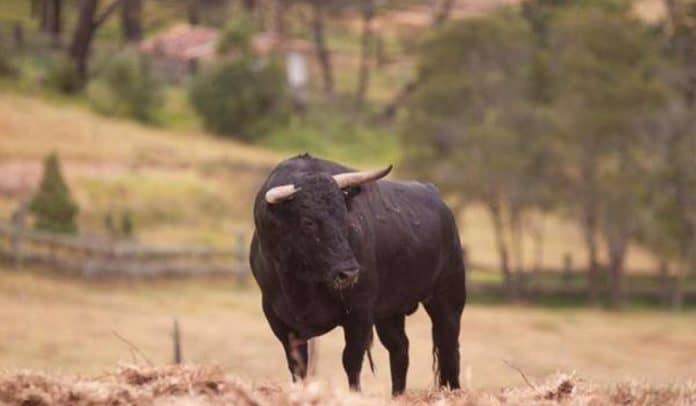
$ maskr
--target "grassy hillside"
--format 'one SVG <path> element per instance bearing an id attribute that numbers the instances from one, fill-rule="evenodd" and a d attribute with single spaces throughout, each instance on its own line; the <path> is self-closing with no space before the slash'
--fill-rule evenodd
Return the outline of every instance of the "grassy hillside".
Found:
<path id="1" fill-rule="evenodd" d="M 144 362 L 117 334 L 138 347 L 156 366 L 164 365 L 172 361 L 171 332 L 174 317 L 178 318 L 181 328 L 184 361 L 188 363 L 220 365 L 225 371 L 247 380 L 266 382 L 287 382 L 288 376 L 281 348 L 270 331 L 261 311 L 259 293 L 252 283 L 247 288 L 227 279 L 162 280 L 157 282 L 92 283 L 51 277 L 42 273 L 18 273 L 0 269 L 0 357 L 4 370 L 29 369 L 65 373 L 98 374 L 114 368 L 120 362 Z M 524 385 L 518 372 L 506 365 L 504 360 L 522 369 L 534 382 L 557 371 L 576 371 L 578 376 L 602 384 L 613 383 L 631 377 L 653 384 L 684 381 L 696 376 L 696 337 L 693 326 L 696 321 L 696 313 L 668 314 L 648 311 L 611 313 L 594 310 L 545 310 L 520 306 L 487 306 L 470 305 L 464 311 L 461 336 L 462 381 L 465 386 L 476 388 Z M 432 384 L 430 322 L 421 309 L 407 320 L 411 359 L 409 388 L 426 389 Z M 343 336 L 338 328 L 319 340 L 318 376 L 339 389 L 346 387 L 340 361 Z M 363 374 L 364 388 L 370 394 L 389 394 L 388 354 L 376 340 L 373 351 L 377 369 L 375 377 L 365 368 Z"/>
<path id="2" fill-rule="evenodd" d="M 282 152 L 241 144 L 201 132 L 164 130 L 97 115 L 79 106 L 51 103 L 10 92 L 0 94 L 0 206 L 6 218 L 22 196 L 27 196 L 40 178 L 42 157 L 55 150 L 60 154 L 66 175 L 81 208 L 80 221 L 85 231 L 102 232 L 104 217 L 109 211 L 117 215 L 126 209 L 134 213 L 136 234 L 141 240 L 166 243 L 202 243 L 229 246 L 235 242 L 235 228 L 242 227 L 248 229 L 251 224 L 251 204 L 254 193 L 272 166 L 284 157 L 305 151 L 299 147 Z M 572 253 L 577 267 L 584 265 L 584 251 L 580 234 L 574 225 L 558 217 L 549 217 L 545 223 L 544 266 L 560 267 L 565 253 Z M 463 243 L 468 246 L 472 261 L 495 265 L 497 260 L 492 230 L 487 212 L 475 207 L 466 211 L 460 220 Z M 337 148 L 330 157 L 360 167 L 382 166 L 386 159 L 367 159 L 352 149 Z M 654 269 L 653 257 L 633 246 L 628 255 L 628 268 Z M 529 266 L 535 262 L 536 248 L 527 235 L 523 245 L 525 262 Z"/>

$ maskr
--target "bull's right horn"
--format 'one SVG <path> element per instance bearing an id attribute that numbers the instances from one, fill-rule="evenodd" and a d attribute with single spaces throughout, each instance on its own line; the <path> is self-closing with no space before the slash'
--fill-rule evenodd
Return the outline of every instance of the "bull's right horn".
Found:
<path id="1" fill-rule="evenodd" d="M 367 171 L 351 172 L 334 175 L 333 178 L 341 189 L 353 186 L 358 186 L 370 182 L 375 181 L 387 175 L 392 169 L 392 164 L 387 167 L 379 170 Z"/>
<path id="2" fill-rule="evenodd" d="M 265 199 L 267 203 L 272 204 L 276 204 L 288 199 L 289 199 L 296 193 L 301 189 L 296 187 L 292 184 L 288 184 L 290 185 L 285 185 L 274 187 L 267 191 L 265 195 Z"/>

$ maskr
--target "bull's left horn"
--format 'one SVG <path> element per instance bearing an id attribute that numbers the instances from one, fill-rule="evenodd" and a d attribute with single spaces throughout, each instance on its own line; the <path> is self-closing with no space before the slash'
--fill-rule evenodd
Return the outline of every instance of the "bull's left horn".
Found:
<path id="1" fill-rule="evenodd" d="M 270 204 L 274 204 L 279 203 L 292 197 L 296 193 L 301 189 L 296 187 L 292 184 L 279 186 L 272 188 L 266 192 L 265 196 L 265 200 Z"/>
<path id="2" fill-rule="evenodd" d="M 387 167 L 379 170 L 367 171 L 351 172 L 332 176 L 341 189 L 353 186 L 356 186 L 375 181 L 389 174 L 392 169 L 392 164 Z"/>

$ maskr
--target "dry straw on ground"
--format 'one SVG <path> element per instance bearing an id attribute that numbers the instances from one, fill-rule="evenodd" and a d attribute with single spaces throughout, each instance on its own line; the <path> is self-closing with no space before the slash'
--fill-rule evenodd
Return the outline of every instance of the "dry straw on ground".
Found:
<path id="1" fill-rule="evenodd" d="M 221 369 L 213 367 L 177 366 L 155 368 L 128 366 L 111 373 L 89 379 L 64 376 L 53 376 L 34 372 L 6 373 L 0 376 L 0 403 L 11 405 L 152 405 L 326 405 L 431 405 L 553 405 L 557 404 L 580 405 L 696 405 L 696 382 L 667 386 L 649 386 L 634 382 L 627 382 L 608 387 L 597 386 L 571 375 L 556 375 L 539 384 L 493 391 L 462 390 L 458 391 L 413 391 L 395 399 L 371 395 L 361 395 L 328 388 L 319 382 L 312 382 L 301 385 L 250 384 L 226 375 Z"/>

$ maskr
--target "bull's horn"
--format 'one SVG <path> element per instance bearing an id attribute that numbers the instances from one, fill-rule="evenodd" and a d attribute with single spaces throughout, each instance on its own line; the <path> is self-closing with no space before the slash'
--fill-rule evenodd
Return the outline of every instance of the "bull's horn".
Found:
<path id="1" fill-rule="evenodd" d="M 367 171 L 351 172 L 332 176 L 341 189 L 353 186 L 356 186 L 377 180 L 387 175 L 392 169 L 392 164 L 387 167 L 379 170 Z"/>
<path id="2" fill-rule="evenodd" d="M 292 184 L 288 184 L 290 185 L 285 185 L 274 187 L 267 191 L 265 195 L 265 200 L 270 204 L 274 204 L 279 203 L 290 198 L 297 192 L 301 189 L 296 187 Z"/>

